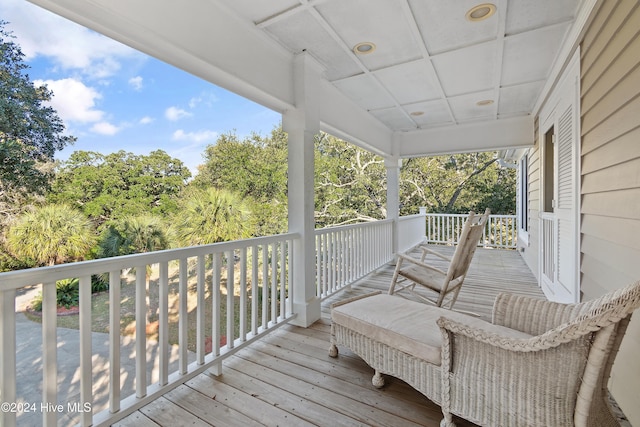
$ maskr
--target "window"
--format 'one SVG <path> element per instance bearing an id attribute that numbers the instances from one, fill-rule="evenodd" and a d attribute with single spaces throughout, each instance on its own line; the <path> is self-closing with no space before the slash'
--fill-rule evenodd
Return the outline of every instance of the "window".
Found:
<path id="1" fill-rule="evenodd" d="M 528 159 L 528 155 L 526 154 L 519 160 L 519 173 L 518 177 L 519 185 L 519 197 L 518 216 L 519 229 L 525 232 L 529 232 L 529 198 Z"/>

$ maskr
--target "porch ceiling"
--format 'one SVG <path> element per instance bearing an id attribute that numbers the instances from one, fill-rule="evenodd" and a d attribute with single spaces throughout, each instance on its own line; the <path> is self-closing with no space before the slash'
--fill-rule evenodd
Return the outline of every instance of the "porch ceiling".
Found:
<path id="1" fill-rule="evenodd" d="M 437 153 L 525 146 L 533 142 L 533 122 L 531 114 L 539 103 L 554 68 L 564 60 L 562 48 L 571 32 L 585 0 L 490 0 L 496 7 L 495 15 L 474 23 L 465 18 L 466 12 L 484 0 L 457 0 L 452 2 L 437 0 L 194 0 L 187 2 L 164 0 L 88 0 L 80 3 L 73 0 L 30 0 L 35 3 L 278 111 L 285 111 L 293 106 L 293 56 L 305 51 L 319 63 L 323 80 L 320 117 L 325 129 L 386 155 L 412 156 Z M 362 42 L 375 43 L 375 51 L 362 55 L 354 54 L 353 47 Z M 482 137 L 477 137 L 476 126 L 480 126 Z"/>

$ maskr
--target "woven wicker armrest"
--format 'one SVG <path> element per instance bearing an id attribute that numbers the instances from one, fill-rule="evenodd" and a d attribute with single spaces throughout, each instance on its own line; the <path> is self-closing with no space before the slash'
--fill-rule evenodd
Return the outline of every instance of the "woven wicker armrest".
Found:
<path id="1" fill-rule="evenodd" d="M 504 336 L 484 330 L 480 327 L 472 326 L 443 317 L 439 318 L 436 323 L 441 329 L 445 340 L 449 340 L 448 333 L 465 336 L 481 343 L 487 344 L 500 349 L 516 352 L 530 352 L 547 350 L 572 341 L 576 341 L 590 334 L 619 321 L 621 317 L 615 312 L 603 312 L 596 315 L 585 315 L 547 331 L 542 334 L 533 336 L 529 338 L 516 338 Z"/>
<path id="2" fill-rule="evenodd" d="M 446 276 L 446 272 L 440 269 L 424 263 L 409 256 L 404 255 L 402 254 L 398 254 L 398 258 L 399 258 L 398 262 L 401 262 L 401 260 L 409 262 L 419 266 L 426 269 L 431 270 L 443 275 L 444 276 Z"/>
<path id="3" fill-rule="evenodd" d="M 563 304 L 544 300 L 537 298 L 524 296 L 520 296 L 507 293 L 500 293 L 496 298 L 493 307 L 492 323 L 503 326 L 533 335 L 539 335 L 564 323 L 568 322 L 578 314 L 579 309 L 576 304 Z"/>
<path id="4" fill-rule="evenodd" d="M 356 296 L 331 304 L 331 308 L 337 307 L 351 302 L 366 298 L 372 296 L 377 295 L 381 293 L 381 291 L 376 291 L 367 294 Z"/>
<path id="5" fill-rule="evenodd" d="M 440 328 L 445 342 L 451 342 L 449 334 L 454 336 L 459 335 L 470 338 L 476 342 L 485 344 L 508 351 L 527 352 L 536 350 L 533 346 L 536 337 L 531 337 L 523 333 L 521 337 L 517 337 L 518 334 L 501 335 L 495 332 L 491 332 L 478 325 L 470 325 L 453 320 L 446 317 L 440 317 L 436 322 Z M 476 323 L 482 322 L 476 319 Z M 460 351 L 456 347 L 455 352 Z"/>

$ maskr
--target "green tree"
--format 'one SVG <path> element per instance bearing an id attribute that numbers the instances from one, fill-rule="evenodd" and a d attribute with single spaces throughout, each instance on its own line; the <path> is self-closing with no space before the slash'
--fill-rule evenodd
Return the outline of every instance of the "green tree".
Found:
<path id="1" fill-rule="evenodd" d="M 101 258 L 156 251 L 166 249 L 170 246 L 171 239 L 166 227 L 161 219 L 156 216 L 145 214 L 121 218 L 110 223 L 102 232 L 98 246 L 97 256 Z M 158 307 L 152 309 L 149 291 L 152 266 L 148 265 L 145 270 L 145 297 L 147 310 L 145 314 L 147 323 L 151 322 L 151 314 L 158 311 Z"/>
<path id="2" fill-rule="evenodd" d="M 482 211 L 489 206 L 494 213 L 511 213 L 515 208 L 515 170 L 498 167 L 497 153 L 471 153 L 410 159 L 404 159 L 400 180 L 400 210 L 402 215 L 416 214 L 421 206 L 427 206 L 430 212 L 466 212 L 472 209 Z M 286 231 L 287 136 L 279 126 L 265 139 L 255 135 L 242 141 L 234 134 L 223 135 L 216 144 L 207 147 L 204 164 L 193 183 L 200 188 L 211 186 L 236 192 L 250 204 L 256 224 L 255 232 L 264 235 Z M 321 134 L 315 140 L 315 227 L 321 227 L 386 218 L 386 171 L 381 157 L 327 134 Z"/>
<path id="3" fill-rule="evenodd" d="M 87 257 L 96 240 L 93 225 L 81 212 L 67 205 L 55 204 L 50 204 L 24 212 L 9 228 L 6 238 L 6 244 L 8 251 L 17 258 L 31 260 L 38 265 L 52 265 L 81 260 Z"/>
<path id="4" fill-rule="evenodd" d="M 249 213 L 248 208 L 239 196 L 231 192 L 210 187 L 202 190 L 192 190 L 183 202 L 174 223 L 177 240 L 182 246 L 192 246 L 240 239 L 249 237 L 251 231 L 248 221 Z"/>
<path id="5" fill-rule="evenodd" d="M 346 223 L 378 220 L 386 217 L 386 172 L 384 166 L 384 160 L 379 156 L 327 134 L 321 134 L 316 138 L 315 151 L 315 218 L 317 227 L 346 224 Z"/>
<path id="6" fill-rule="evenodd" d="M 24 56 L 19 45 L 14 40 L 14 36 L 5 30 L 6 22 L 0 20 L 0 225 L 5 225 L 24 209 L 34 203 L 34 198 L 45 193 L 52 175 L 52 162 L 54 153 L 75 140 L 72 136 L 64 135 L 64 124 L 54 109 L 46 105 L 54 94 L 44 86 L 34 86 L 27 73 L 29 67 L 24 61 Z"/>
<path id="7" fill-rule="evenodd" d="M 171 239 L 168 229 L 161 219 L 156 216 L 145 214 L 135 216 L 122 218 L 107 225 L 101 234 L 98 245 L 97 256 L 100 258 L 156 251 L 166 249 L 170 247 Z"/>
<path id="8" fill-rule="evenodd" d="M 121 150 L 115 153 L 104 155 L 96 152 L 76 151 L 59 167 L 48 198 L 52 202 L 63 202 L 76 206 L 99 224 L 115 219 L 134 216 L 144 212 L 165 216 L 175 212 L 177 208 L 177 200 L 181 192 L 185 188 L 191 173 L 180 160 L 171 157 L 163 150 L 156 150 L 147 155 L 136 155 Z"/>
<path id="9" fill-rule="evenodd" d="M 193 181 L 193 186 L 202 189 L 211 187 L 230 191 L 242 199 L 252 213 L 250 219 L 253 235 L 265 235 L 281 233 L 287 231 L 287 136 L 280 127 L 275 127 L 269 136 L 263 137 L 255 134 L 241 141 L 234 133 L 222 134 L 214 144 L 207 146 L 204 155 L 205 163 L 200 166 L 198 174 Z"/>
<path id="10" fill-rule="evenodd" d="M 448 213 L 459 213 L 471 210 L 483 211 L 487 206 L 495 213 L 509 213 L 515 209 L 515 170 L 499 167 L 496 152 L 483 152 L 406 159 L 401 170 L 401 215 L 416 213 L 420 206 L 426 206 L 429 212 Z"/>

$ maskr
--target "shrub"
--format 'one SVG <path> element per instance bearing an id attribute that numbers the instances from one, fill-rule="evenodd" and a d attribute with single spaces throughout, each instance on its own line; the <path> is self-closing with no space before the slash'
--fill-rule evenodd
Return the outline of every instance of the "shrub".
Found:
<path id="1" fill-rule="evenodd" d="M 91 284 L 92 294 L 107 291 L 109 288 L 109 277 L 108 273 L 98 275 L 92 275 L 91 280 Z"/>
<path id="2" fill-rule="evenodd" d="M 79 304 L 79 278 L 72 278 L 70 279 L 64 279 L 56 282 L 56 299 L 57 307 L 63 307 L 68 308 L 80 305 Z M 108 275 L 93 275 L 91 279 L 91 292 L 94 293 L 105 291 L 109 289 L 109 284 Z M 36 311 L 42 311 L 42 292 L 32 300 L 32 308 Z"/>

